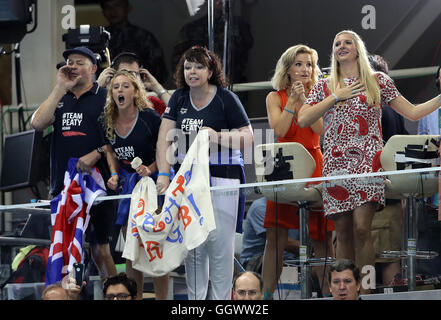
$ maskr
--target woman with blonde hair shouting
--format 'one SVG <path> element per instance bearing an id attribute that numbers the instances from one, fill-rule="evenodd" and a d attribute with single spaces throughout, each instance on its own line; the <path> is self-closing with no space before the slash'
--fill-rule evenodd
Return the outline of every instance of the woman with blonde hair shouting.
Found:
<path id="1" fill-rule="evenodd" d="M 155 180 L 157 176 L 156 157 L 156 144 L 161 120 L 148 97 L 139 76 L 127 70 L 120 70 L 115 74 L 110 83 L 103 118 L 105 132 L 107 140 L 109 141 L 118 160 L 116 164 L 109 158 L 109 165 L 113 174 L 106 184 L 113 190 L 117 190 L 118 185 L 124 185 L 121 192 L 127 194 L 131 193 L 136 183 L 141 177 L 150 176 Z M 127 224 L 129 213 L 130 199 L 120 199 L 115 225 L 122 225 L 124 240 L 127 236 Z M 142 300 L 144 277 L 143 272 L 133 268 L 131 260 L 126 259 L 126 273 L 137 282 L 137 299 Z M 153 282 L 157 301 L 167 299 L 168 291 L 168 275 L 160 277 L 154 277 Z M 131 163 L 136 156 L 143 161 L 136 169 L 132 168 Z"/>

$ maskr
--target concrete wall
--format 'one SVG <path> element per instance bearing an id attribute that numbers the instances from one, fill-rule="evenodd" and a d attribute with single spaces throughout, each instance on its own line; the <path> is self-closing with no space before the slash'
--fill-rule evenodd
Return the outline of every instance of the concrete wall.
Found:
<path id="1" fill-rule="evenodd" d="M 63 60 L 62 53 L 64 49 L 64 44 L 62 41 L 62 34 L 66 32 L 61 26 L 61 18 L 62 20 L 61 8 L 65 5 L 73 5 L 73 0 L 47 0 L 45 1 L 38 1 L 38 26 L 34 33 L 27 34 L 21 43 L 21 64 L 24 87 L 23 93 L 23 102 L 26 97 L 27 104 L 39 104 L 44 101 L 54 86 L 56 77 L 56 64 Z M 15 76 L 13 67 L 13 103 L 16 104 L 15 89 Z"/>
<path id="2" fill-rule="evenodd" d="M 22 85 L 22 102 L 29 106 L 40 104 L 49 94 L 55 84 L 56 74 L 56 64 L 62 60 L 62 53 L 64 49 L 64 44 L 62 41 L 62 34 L 67 32 L 61 28 L 61 8 L 65 5 L 74 5 L 74 0 L 46 0 L 42 1 L 38 1 L 38 25 L 36 30 L 32 33 L 26 35 L 20 45 L 20 53 Z M 2 64 L 1 75 L 6 77 L 10 77 L 10 84 L 9 93 L 12 97 L 12 104 L 16 107 L 17 101 L 15 83 L 15 70 L 13 56 L 8 56 L 11 60 L 12 67 L 6 64 Z M 27 188 L 12 192 L 5 192 L 4 204 L 28 202 L 33 197 Z M 7 115 L 3 134 L 9 134 L 17 131 L 18 123 L 16 114 L 12 113 Z M 5 224 L 4 229 L 7 231 L 12 231 L 12 216 L 8 212 L 5 216 Z M 31 111 L 25 112 L 25 117 L 30 117 Z M 10 114 L 12 117 L 11 121 L 9 118 Z"/>

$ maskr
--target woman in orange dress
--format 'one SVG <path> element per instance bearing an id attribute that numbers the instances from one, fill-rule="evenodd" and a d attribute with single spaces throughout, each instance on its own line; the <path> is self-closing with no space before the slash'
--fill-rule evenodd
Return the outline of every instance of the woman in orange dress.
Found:
<path id="1" fill-rule="evenodd" d="M 315 160 L 316 167 L 312 177 L 320 177 L 322 172 L 323 157 L 320 147 L 320 136 L 323 132 L 323 120 L 320 119 L 307 128 L 300 128 L 297 124 L 297 116 L 300 109 L 306 100 L 305 96 L 318 80 L 319 70 L 317 64 L 318 56 L 316 51 L 304 45 L 296 45 L 286 50 L 282 55 L 277 63 L 275 73 L 271 81 L 273 87 L 276 91 L 269 93 L 266 100 L 267 111 L 270 127 L 274 130 L 279 142 L 297 142 L 302 144 L 310 153 Z M 283 252 L 288 245 L 288 229 L 299 229 L 298 206 L 271 202 L 268 199 L 264 226 L 267 230 L 267 238 L 263 261 L 262 273 L 265 298 L 271 299 L 281 273 L 283 264 Z M 326 249 L 326 245 L 331 243 L 331 232 L 334 228 L 333 223 L 325 219 L 322 208 L 310 212 L 309 229 L 316 257 L 322 257 L 332 255 L 332 245 Z M 327 281 L 323 281 L 324 267 L 316 267 L 323 293 L 329 293 Z M 277 205 L 277 221 L 274 217 Z M 277 269 L 273 264 L 277 260 Z"/>

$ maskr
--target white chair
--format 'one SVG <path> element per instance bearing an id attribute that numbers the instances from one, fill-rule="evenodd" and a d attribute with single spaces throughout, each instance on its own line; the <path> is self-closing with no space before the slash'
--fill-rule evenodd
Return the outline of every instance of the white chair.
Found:
<path id="1" fill-rule="evenodd" d="M 315 169 L 316 165 L 315 160 L 301 143 L 291 142 L 293 143 L 280 143 L 264 144 L 256 146 L 255 151 L 255 166 L 257 182 L 264 182 L 279 180 L 286 180 L 310 178 Z M 322 203 L 321 192 L 321 185 L 317 185 L 311 188 L 306 186 L 306 183 L 295 183 L 291 184 L 285 184 L 278 187 L 271 186 L 260 188 L 261 191 L 267 199 L 275 202 L 291 204 L 296 204 L 300 201 L 314 202 L 318 203 Z M 280 171 L 280 167 L 285 163 L 289 164 L 289 170 L 275 176 L 273 180 L 270 174 L 274 174 L 274 169 Z"/>
<path id="2" fill-rule="evenodd" d="M 438 254 L 432 252 L 416 251 L 416 246 L 417 234 L 416 229 L 417 213 L 414 202 L 416 198 L 423 198 L 432 196 L 438 192 L 438 172 L 422 172 L 418 173 L 413 173 L 393 175 L 389 175 L 386 181 L 386 197 L 393 199 L 407 199 L 407 210 L 403 210 L 402 233 L 402 252 L 387 252 L 382 256 L 393 257 L 402 257 L 402 262 L 403 278 L 408 278 L 408 284 L 409 290 L 415 290 L 415 266 L 416 258 L 427 259 L 432 258 Z M 404 170 L 412 169 L 416 167 L 427 166 L 439 166 L 439 156 L 438 147 L 440 136 L 428 135 L 395 135 L 390 138 L 384 147 L 380 157 L 381 165 L 385 171 Z"/>
<path id="3" fill-rule="evenodd" d="M 255 166 L 257 181 L 261 182 L 290 180 L 295 179 L 310 178 L 314 171 L 316 166 L 315 160 L 306 149 L 303 145 L 295 142 L 290 143 L 277 143 L 258 145 L 255 149 Z M 309 279 L 310 268 L 312 260 L 317 261 L 321 259 L 309 259 L 308 249 L 309 237 L 309 225 L 308 227 L 309 216 L 308 207 L 322 205 L 321 188 L 321 184 L 307 187 L 306 183 L 294 183 L 279 185 L 259 187 L 262 193 L 268 200 L 275 202 L 290 204 L 299 206 L 300 231 L 300 261 L 301 274 L 300 278 L 301 286 L 301 298 L 306 299 L 310 297 L 311 293 Z M 324 264 L 322 262 L 315 262 L 314 265 Z"/>
<path id="4" fill-rule="evenodd" d="M 440 136 L 428 135 L 394 135 L 388 141 L 384 147 L 380 157 L 381 165 L 385 171 L 399 170 L 400 163 L 403 169 L 410 169 L 417 164 L 426 164 L 431 167 L 435 166 L 439 166 L 439 159 L 438 148 L 431 140 L 438 142 Z M 438 192 L 438 176 L 437 172 L 430 172 L 428 173 L 420 173 L 401 175 L 391 175 L 386 182 L 386 196 L 389 198 L 406 198 L 409 194 L 419 198 L 424 197 L 430 197 Z M 420 159 L 410 156 L 413 150 L 415 154 L 424 154 L 425 149 L 428 159 Z M 423 147 L 427 144 L 427 148 Z"/>

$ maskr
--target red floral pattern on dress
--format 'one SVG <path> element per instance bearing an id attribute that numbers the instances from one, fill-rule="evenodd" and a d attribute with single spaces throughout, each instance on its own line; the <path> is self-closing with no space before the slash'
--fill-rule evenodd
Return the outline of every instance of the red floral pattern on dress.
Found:
<path id="1" fill-rule="evenodd" d="M 323 117 L 324 121 L 324 157 L 323 176 L 331 176 L 368 173 L 382 169 L 378 167 L 378 157 L 383 147 L 381 125 L 381 108 L 376 108 L 367 104 L 366 94 L 362 93 L 358 96 L 348 100 L 338 106 L 335 105 L 328 110 Z M 324 183 L 323 192 L 323 201 L 326 215 L 347 212 L 351 211 L 369 201 L 379 202 L 380 207 L 384 206 L 385 199 L 384 195 L 385 191 L 384 178 L 380 177 L 368 177 L 334 181 Z M 391 78 L 382 73 L 376 73 L 379 85 L 382 104 L 387 104 L 400 95 Z M 329 79 L 322 79 L 314 85 L 309 94 L 306 103 L 313 106 L 323 100 L 330 94 L 329 88 Z M 343 79 L 348 86 L 357 78 Z"/>

